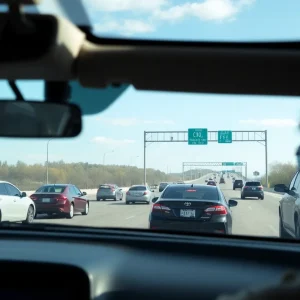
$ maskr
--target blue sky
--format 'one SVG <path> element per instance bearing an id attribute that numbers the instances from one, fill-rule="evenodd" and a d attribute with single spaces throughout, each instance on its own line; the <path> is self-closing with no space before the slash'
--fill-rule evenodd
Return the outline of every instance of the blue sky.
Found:
<path id="1" fill-rule="evenodd" d="M 208 128 L 208 130 L 268 130 L 269 163 L 276 161 L 286 162 L 290 161 L 295 162 L 295 149 L 299 143 L 299 132 L 297 127 L 299 120 L 299 98 L 230 96 L 136 91 L 131 87 L 103 113 L 84 117 L 84 129 L 81 135 L 75 139 L 53 140 L 49 143 L 49 160 L 63 160 L 67 162 L 81 161 L 95 163 L 102 163 L 105 152 L 105 164 L 130 164 L 143 167 L 143 131 L 184 130 L 191 128 Z M 226 40 L 230 41 L 298 39 L 300 35 L 300 0 L 295 1 L 215 0 L 196 1 L 164 0 L 84 0 L 95 34 L 102 36 L 122 36 L 136 38 L 180 39 L 191 40 Z M 171 172 L 180 172 L 183 161 L 247 161 L 249 174 L 256 170 L 264 174 L 264 147 L 258 143 L 243 142 L 224 145 L 213 143 L 206 146 L 189 146 L 183 143 L 150 144 L 147 148 L 147 166 Z M 46 158 L 46 148 L 47 140 L 31 140 L 1 139 L 2 151 L 1 159 L 13 163 L 20 160 L 30 163 L 44 162 Z M 37 82 L 29 83 L 20 82 L 21 87 L 27 99 L 42 99 L 42 84 Z M 58 12 L 54 1 L 42 1 L 41 12 Z M 13 97 L 6 84 L 0 81 L 2 97 Z M 75 14 L 76 21 L 84 21 L 79 14 Z"/>

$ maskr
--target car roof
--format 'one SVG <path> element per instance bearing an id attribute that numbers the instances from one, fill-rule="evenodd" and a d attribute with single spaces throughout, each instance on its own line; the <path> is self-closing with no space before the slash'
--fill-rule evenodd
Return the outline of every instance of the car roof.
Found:
<path id="1" fill-rule="evenodd" d="M 179 184 L 181 185 L 175 184 L 171 184 L 167 187 L 169 188 L 167 189 L 175 187 L 186 188 L 194 187 L 195 188 L 217 188 L 217 186 L 209 186 L 206 184 L 188 184 L 184 183 L 186 184 Z"/>

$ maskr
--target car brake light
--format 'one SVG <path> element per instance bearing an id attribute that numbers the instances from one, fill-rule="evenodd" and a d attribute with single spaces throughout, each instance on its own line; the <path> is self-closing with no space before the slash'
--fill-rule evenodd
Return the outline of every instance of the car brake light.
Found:
<path id="1" fill-rule="evenodd" d="M 210 214 L 221 215 L 225 215 L 227 214 L 227 210 L 226 207 L 225 207 L 221 205 L 215 205 L 217 206 L 212 206 L 205 209 L 204 212 Z"/>
<path id="2" fill-rule="evenodd" d="M 263 186 L 259 186 L 259 188 L 258 186 L 259 190 L 263 190 Z"/>
<path id="3" fill-rule="evenodd" d="M 64 203 L 68 198 L 67 197 L 63 195 L 58 195 L 60 196 L 56 197 L 57 202 L 63 202 Z"/>
<path id="4" fill-rule="evenodd" d="M 143 194 L 143 195 L 147 195 L 148 193 L 146 190 Z"/>
<path id="5" fill-rule="evenodd" d="M 155 203 L 152 208 L 152 211 L 159 211 L 157 210 L 162 211 L 169 211 L 172 210 L 168 207 L 164 205 L 158 204 L 160 203 Z"/>
<path id="6" fill-rule="evenodd" d="M 114 192 L 116 190 L 113 188 L 111 188 L 111 191 Z"/>
<path id="7" fill-rule="evenodd" d="M 32 195 L 30 197 L 33 201 L 37 200 L 37 197 Z"/>
<path id="8" fill-rule="evenodd" d="M 130 192 L 128 191 L 127 190 L 126 195 L 130 195 Z"/>

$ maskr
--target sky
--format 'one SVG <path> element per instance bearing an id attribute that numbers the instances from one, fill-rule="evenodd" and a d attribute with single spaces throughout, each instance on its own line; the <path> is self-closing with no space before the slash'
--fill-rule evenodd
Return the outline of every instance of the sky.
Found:
<path id="1" fill-rule="evenodd" d="M 80 136 L 73 139 L 50 140 L 49 145 L 49 161 L 62 160 L 66 162 L 82 162 L 131 165 L 143 167 L 143 143 L 144 131 L 186 131 L 190 128 L 205 128 L 209 130 L 268 130 L 268 164 L 276 162 L 295 162 L 295 149 L 299 144 L 299 99 L 294 97 L 232 96 L 137 91 L 130 86 L 115 102 L 102 113 L 84 116 L 84 128 Z M 198 0 L 84 0 L 88 18 L 93 27 L 94 34 L 101 36 L 136 38 L 229 41 L 254 41 L 295 40 L 300 38 L 300 0 L 275 1 L 271 0 Z M 148 143 L 146 149 L 146 166 L 168 172 L 181 172 L 183 162 L 247 162 L 249 177 L 255 170 L 265 174 L 265 147 L 257 142 L 234 142 L 226 145 L 211 142 L 206 145 L 191 146 L 186 143 Z M 46 159 L 47 140 L 1 139 L 2 159 L 12 164 L 19 160 L 29 163 L 44 163 Z M 75 11 L 70 14 L 64 12 L 55 1 L 44 0 L 40 8 L 41 12 L 56 13 L 71 18 L 80 24 L 88 22 L 87 18 Z M 43 96 L 43 84 L 39 82 L 20 82 L 18 83 L 26 99 L 41 100 Z M 6 82 L 0 82 L 0 89 L 3 99 L 14 97 Z M 66 0 L 65 3 L 73 2 L 73 9 L 75 1 Z"/>

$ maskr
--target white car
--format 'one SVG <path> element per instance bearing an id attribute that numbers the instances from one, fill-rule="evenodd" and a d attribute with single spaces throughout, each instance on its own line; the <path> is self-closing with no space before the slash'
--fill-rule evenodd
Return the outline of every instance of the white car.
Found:
<path id="1" fill-rule="evenodd" d="M 36 210 L 34 202 L 28 197 L 25 192 L 21 192 L 17 187 L 10 183 L 5 181 L 0 181 L 0 222 L 19 222 L 21 221 L 28 224 L 33 222 L 35 216 Z"/>

